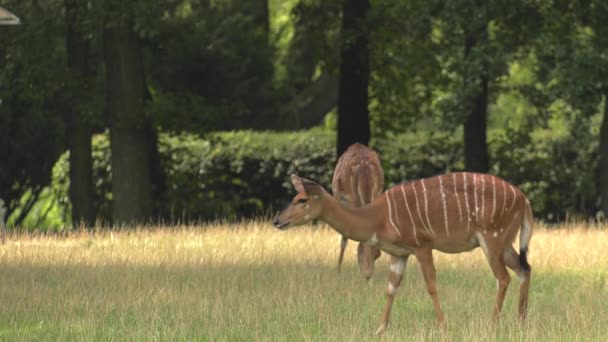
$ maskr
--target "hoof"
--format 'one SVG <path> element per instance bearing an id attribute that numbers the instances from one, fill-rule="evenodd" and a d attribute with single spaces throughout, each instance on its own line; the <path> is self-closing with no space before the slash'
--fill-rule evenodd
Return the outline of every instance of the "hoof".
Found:
<path id="1" fill-rule="evenodd" d="M 380 325 L 378 329 L 377 329 L 375 333 L 376 335 L 380 335 L 384 333 L 386 330 L 387 326 L 388 325 L 383 323 L 383 324 Z"/>
<path id="2" fill-rule="evenodd" d="M 438 324 L 439 329 L 442 333 L 446 331 L 446 325 L 445 321 L 439 321 Z"/>

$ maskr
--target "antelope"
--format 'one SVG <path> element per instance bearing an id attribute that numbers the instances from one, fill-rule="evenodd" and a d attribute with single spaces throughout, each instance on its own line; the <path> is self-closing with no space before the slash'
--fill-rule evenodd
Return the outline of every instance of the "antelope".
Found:
<path id="1" fill-rule="evenodd" d="M 396 185 L 390 188 L 368 205 L 360 208 L 351 208 L 340 203 L 315 182 L 292 175 L 291 180 L 294 187 L 298 192 L 286 209 L 278 214 L 274 220 L 274 225 L 281 230 L 304 224 L 318 218 L 349 239 L 370 244 L 391 255 L 390 270 L 388 280 L 387 299 L 376 334 L 384 332 L 388 325 L 394 297 L 401 282 L 409 256 L 414 255 L 419 262 L 427 290 L 432 300 L 438 325 L 443 330 L 445 326 L 444 314 L 439 303 L 432 249 L 447 253 L 460 253 L 481 247 L 497 280 L 497 291 L 492 313 L 494 320 L 498 320 L 510 279 L 507 267 L 513 270 L 520 280 L 519 307 L 518 311 L 520 322 L 526 317 L 531 268 L 527 260 L 527 252 L 532 233 L 533 219 L 530 203 L 521 190 L 496 176 L 484 174 L 463 172 L 446 174 Z M 519 231 L 519 255 L 512 245 Z"/>
<path id="2" fill-rule="evenodd" d="M 378 156 L 375 151 L 364 145 L 356 143 L 348 148 L 340 157 L 335 168 L 332 181 L 332 193 L 335 198 L 354 207 L 361 207 L 372 202 L 372 200 L 382 194 L 384 185 L 384 174 Z M 374 263 L 376 259 L 380 257 L 380 251 L 377 247 L 373 247 L 363 242 L 359 242 L 357 250 L 357 259 L 361 270 L 366 280 L 370 279 L 374 271 Z M 348 238 L 343 235 L 341 239 L 340 250 L 338 262 L 338 272 L 340 272 L 345 250 L 347 246 Z"/>

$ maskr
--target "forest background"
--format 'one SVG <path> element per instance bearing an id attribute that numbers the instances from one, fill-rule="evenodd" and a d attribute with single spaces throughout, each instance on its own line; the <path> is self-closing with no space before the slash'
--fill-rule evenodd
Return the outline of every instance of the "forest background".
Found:
<path id="1" fill-rule="evenodd" d="M 493 173 L 519 186 L 530 198 L 537 218 L 549 223 L 572 219 L 603 220 L 608 207 L 608 4 L 598 0 L 571 1 L 529 0 L 504 1 L 272 0 L 149 0 L 145 1 L 7 0 L 2 5 L 20 17 L 21 25 L 0 27 L 0 197 L 4 198 L 8 226 L 15 229 L 65 230 L 77 225 L 130 224 L 146 221 L 170 223 L 224 219 L 233 220 L 270 215 L 289 198 L 288 174 L 295 172 L 329 186 L 336 158 L 353 141 L 368 144 L 380 152 L 388 185 L 460 169 Z"/>

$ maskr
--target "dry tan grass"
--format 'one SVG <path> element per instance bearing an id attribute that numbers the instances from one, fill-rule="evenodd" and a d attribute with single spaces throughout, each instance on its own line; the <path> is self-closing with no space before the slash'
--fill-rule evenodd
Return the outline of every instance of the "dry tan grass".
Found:
<path id="1" fill-rule="evenodd" d="M 354 262 L 354 242 L 348 248 L 344 273 L 338 275 L 335 271 L 339 242 L 338 234 L 323 225 L 278 232 L 267 223 L 254 221 L 237 224 L 222 224 L 188 227 L 141 229 L 135 231 L 80 233 L 61 238 L 51 237 L 13 236 L 0 250 L 0 339 L 5 340 L 194 340 L 368 340 L 376 327 L 384 303 L 388 258 L 385 254 L 378 262 L 376 274 L 370 283 L 363 282 Z M 529 321 L 522 327 L 516 323 L 516 276 L 512 281 L 500 326 L 491 325 L 489 318 L 496 282 L 480 250 L 454 255 L 436 253 L 439 292 L 449 327 L 443 340 L 602 340 L 608 331 L 606 271 L 608 267 L 608 227 L 599 228 L 573 225 L 562 229 L 537 228 L 531 242 L 530 259 L 533 269 Z M 391 324 L 384 340 L 427 340 L 442 339 L 435 327 L 433 310 L 420 275 L 416 261 L 412 259 L 396 300 Z"/>

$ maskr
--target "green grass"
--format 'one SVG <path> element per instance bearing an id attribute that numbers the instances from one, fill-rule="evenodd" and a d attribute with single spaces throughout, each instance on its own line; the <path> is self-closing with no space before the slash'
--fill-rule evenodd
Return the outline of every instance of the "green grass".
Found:
<path id="1" fill-rule="evenodd" d="M 274 230 L 268 224 L 251 222 L 234 226 L 224 225 L 156 229 L 114 233 L 76 234 L 66 238 L 14 236 L 0 250 L 0 341 L 36 340 L 171 341 L 214 340 L 244 341 L 259 340 L 286 341 L 302 340 L 343 341 L 372 340 L 385 300 L 388 256 L 379 259 L 374 277 L 368 284 L 364 282 L 355 264 L 354 243 L 349 244 L 343 274 L 337 274 L 335 268 L 339 243 L 339 235 L 325 227 L 316 229 L 305 227 L 284 232 Z M 391 324 L 383 340 L 529 341 L 603 341 L 608 333 L 607 302 L 608 230 L 571 227 L 558 230 L 537 229 L 532 241 L 530 260 L 533 267 L 529 319 L 522 327 L 516 320 L 518 278 L 513 276 L 500 323 L 493 325 L 490 315 L 495 293 L 495 280 L 480 250 L 456 255 L 436 254 L 439 294 L 448 325 L 443 338 L 436 326 L 434 312 L 415 259 L 411 258 L 394 306 Z"/>

